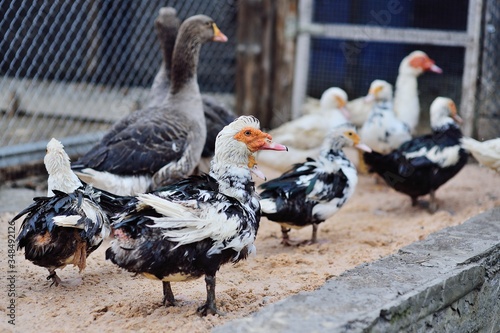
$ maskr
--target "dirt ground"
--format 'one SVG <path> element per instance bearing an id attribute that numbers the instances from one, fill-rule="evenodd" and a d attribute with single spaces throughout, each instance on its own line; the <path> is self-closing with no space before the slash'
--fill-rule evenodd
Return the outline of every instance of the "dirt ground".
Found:
<path id="1" fill-rule="evenodd" d="M 319 227 L 319 244 L 297 247 L 283 247 L 280 243 L 280 226 L 263 218 L 256 242 L 257 255 L 246 261 L 222 267 L 217 276 L 216 296 L 218 308 L 227 314 L 200 318 L 195 310 L 206 298 L 204 279 L 171 284 L 180 306 L 166 308 L 161 305 L 162 287 L 160 282 L 133 275 L 104 260 L 104 253 L 109 243 L 105 243 L 89 258 L 86 270 L 81 274 L 72 266 L 58 272 L 59 276 L 74 286 L 50 287 L 50 282 L 46 280 L 47 270 L 36 266 L 25 260 L 22 253 L 17 252 L 15 280 L 15 331 L 7 321 L 7 290 L 2 292 L 0 331 L 35 332 L 65 332 L 76 329 L 87 332 L 171 332 L 208 332 L 214 327 L 236 318 L 247 316 L 270 304 L 302 291 L 314 290 L 330 279 L 355 266 L 381 258 L 444 227 L 458 225 L 474 215 L 500 205 L 500 175 L 475 164 L 468 164 L 457 176 L 437 191 L 440 210 L 432 215 L 419 207 L 411 207 L 410 199 L 382 185 L 377 185 L 371 176 L 361 176 L 354 196 L 337 214 Z M 14 213 L 3 213 L 1 217 L 0 252 L 2 271 L 7 267 L 7 222 L 13 217 Z M 311 235 L 311 226 L 291 233 L 293 239 L 308 239 Z M 265 170 L 269 179 L 278 174 Z"/>

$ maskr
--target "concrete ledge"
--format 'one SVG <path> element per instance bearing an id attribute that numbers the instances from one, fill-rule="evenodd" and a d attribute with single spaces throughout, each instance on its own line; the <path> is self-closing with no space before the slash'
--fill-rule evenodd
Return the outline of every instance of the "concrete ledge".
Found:
<path id="1" fill-rule="evenodd" d="M 426 240 L 414 243 L 402 249 L 396 254 L 357 267 L 331 280 L 314 292 L 300 293 L 280 302 L 276 303 L 249 317 L 233 321 L 213 330 L 218 333 L 233 332 L 460 332 L 500 332 L 500 206 L 470 219 L 459 226 L 447 228 L 429 236 Z"/>

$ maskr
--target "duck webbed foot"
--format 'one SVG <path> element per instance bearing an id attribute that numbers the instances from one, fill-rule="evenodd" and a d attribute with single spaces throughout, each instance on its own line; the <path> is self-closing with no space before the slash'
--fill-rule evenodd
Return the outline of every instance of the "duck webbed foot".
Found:
<path id="1" fill-rule="evenodd" d="M 301 242 L 296 241 L 292 241 L 289 236 L 290 228 L 282 227 L 281 226 L 282 236 L 281 244 L 285 246 L 295 246 L 300 245 Z"/>
<path id="2" fill-rule="evenodd" d="M 217 309 L 215 299 L 215 275 L 205 275 L 205 279 L 207 291 L 207 300 L 205 304 L 197 308 L 197 313 L 201 316 L 205 316 L 209 314 L 213 315 L 217 314 L 223 317 L 225 314 Z"/>
<path id="3" fill-rule="evenodd" d="M 433 192 L 432 190 L 430 193 L 430 199 L 429 201 L 421 200 L 417 200 L 416 198 L 412 198 L 412 206 L 418 206 L 429 211 L 429 213 L 433 214 L 438 211 L 439 207 L 439 205 L 436 199 L 434 190 Z"/>
<path id="4" fill-rule="evenodd" d="M 51 288 L 54 284 L 56 287 L 59 286 L 62 282 L 62 281 L 57 275 L 55 271 L 56 270 L 50 269 L 49 270 L 50 275 L 45 279 L 50 280 L 52 280 L 52 282 L 50 286 Z"/>

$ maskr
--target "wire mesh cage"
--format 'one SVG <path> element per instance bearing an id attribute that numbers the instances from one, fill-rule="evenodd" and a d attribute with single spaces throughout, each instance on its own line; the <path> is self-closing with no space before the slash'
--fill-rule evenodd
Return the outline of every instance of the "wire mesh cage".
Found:
<path id="1" fill-rule="evenodd" d="M 458 1 L 454 2 L 444 1 L 437 4 L 430 1 L 408 2 L 393 2 L 396 7 L 391 9 L 388 1 L 374 0 L 370 1 L 314 1 L 312 21 L 321 24 L 352 24 L 364 26 L 367 40 L 338 39 L 315 37 L 311 39 L 311 53 L 309 63 L 307 94 L 318 99 L 324 90 L 336 86 L 343 88 L 351 99 L 366 95 L 371 82 L 376 79 L 383 79 L 394 85 L 398 74 L 398 68 L 402 59 L 415 50 L 422 50 L 444 70 L 442 75 L 426 74 L 419 77 L 419 84 L 422 124 L 420 131 L 427 131 L 429 126 L 428 112 L 431 102 L 438 96 L 450 97 L 458 103 L 461 99 L 462 82 L 464 63 L 464 47 L 426 44 L 424 39 L 420 44 L 410 43 L 370 41 L 371 27 L 382 27 L 432 29 L 464 32 L 467 28 L 468 1 Z M 445 9 L 449 15 L 445 21 L 441 14 Z"/>
<path id="2" fill-rule="evenodd" d="M 0 43 L 0 148 L 48 140 L 52 137 L 64 138 L 105 131 L 113 122 L 143 105 L 161 61 L 161 55 L 153 23 L 161 7 L 170 6 L 176 8 L 178 17 L 183 19 L 196 14 L 205 14 L 212 17 L 219 27 L 229 38 L 228 43 L 209 43 L 203 47 L 198 68 L 198 80 L 203 93 L 234 94 L 236 15 L 235 1 L 228 0 L 192 1 L 99 1 L 76 0 L 36 1 L 0 0 L 0 11 L 4 13 L 0 23 L 0 33 L 3 37 Z"/>
<path id="3" fill-rule="evenodd" d="M 261 62 L 262 66 L 249 66 L 255 71 L 270 71 L 263 78 L 281 78 L 285 71 L 276 74 L 268 67 L 277 58 L 271 26 L 280 26 L 286 36 L 293 35 L 295 64 L 293 75 L 292 106 L 283 107 L 269 103 L 274 119 L 287 120 L 296 116 L 302 98 L 307 95 L 317 98 L 329 87 L 337 86 L 346 90 L 350 99 L 365 95 L 373 79 L 384 79 L 394 85 L 401 60 L 413 50 L 424 50 L 443 70 L 443 74 L 426 73 L 418 78 L 421 111 L 420 131 L 428 130 L 428 107 L 436 96 L 450 96 L 459 106 L 459 111 L 466 114 L 467 129 L 463 133 L 472 134 L 473 125 L 480 137 L 498 137 L 500 94 L 495 94 L 499 76 L 498 57 L 499 6 L 495 0 L 423 1 L 369 0 L 286 0 L 297 13 L 282 21 L 274 21 L 279 2 L 244 0 L 131 1 L 77 0 L 73 1 L 53 0 L 38 1 L 0 0 L 0 10 L 4 14 L 0 22 L 0 110 L 0 168 L 5 165 L 5 155 L 25 154 L 27 160 L 43 157 L 45 143 L 52 137 L 75 143 L 76 153 L 84 153 L 91 147 L 81 142 L 93 143 L 116 120 L 144 105 L 162 58 L 153 23 L 161 6 L 175 7 L 181 20 L 198 13 L 210 15 L 230 40 L 226 43 L 209 43 L 203 46 L 198 71 L 198 80 L 202 93 L 216 94 L 226 105 L 233 106 L 237 79 L 254 83 L 251 78 L 237 78 L 237 53 L 255 52 L 246 58 Z M 264 19 L 253 21 L 266 26 L 254 30 L 267 32 L 250 40 L 237 40 L 238 13 L 243 5 L 256 7 Z M 247 105 L 251 98 L 264 100 L 263 96 L 255 94 L 241 103 Z M 256 83 L 272 91 L 270 82 Z M 265 91 L 267 98 L 281 93 Z M 258 45 L 259 41 L 269 42 L 271 46 Z M 248 91 L 263 92 L 251 86 Z M 9 163 L 19 163 L 21 159 L 15 158 Z M 303 44 L 306 34 L 310 40 Z M 263 49 L 273 51 L 264 54 Z M 245 72 L 249 76 L 258 74 Z"/>

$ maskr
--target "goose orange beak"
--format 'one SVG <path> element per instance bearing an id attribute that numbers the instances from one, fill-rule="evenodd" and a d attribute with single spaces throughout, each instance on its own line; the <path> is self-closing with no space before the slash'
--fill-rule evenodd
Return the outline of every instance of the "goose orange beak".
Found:
<path id="1" fill-rule="evenodd" d="M 213 24 L 213 28 L 214 34 L 213 41 L 218 42 L 227 42 L 228 40 L 227 36 L 224 35 L 220 30 L 214 22 Z"/>

